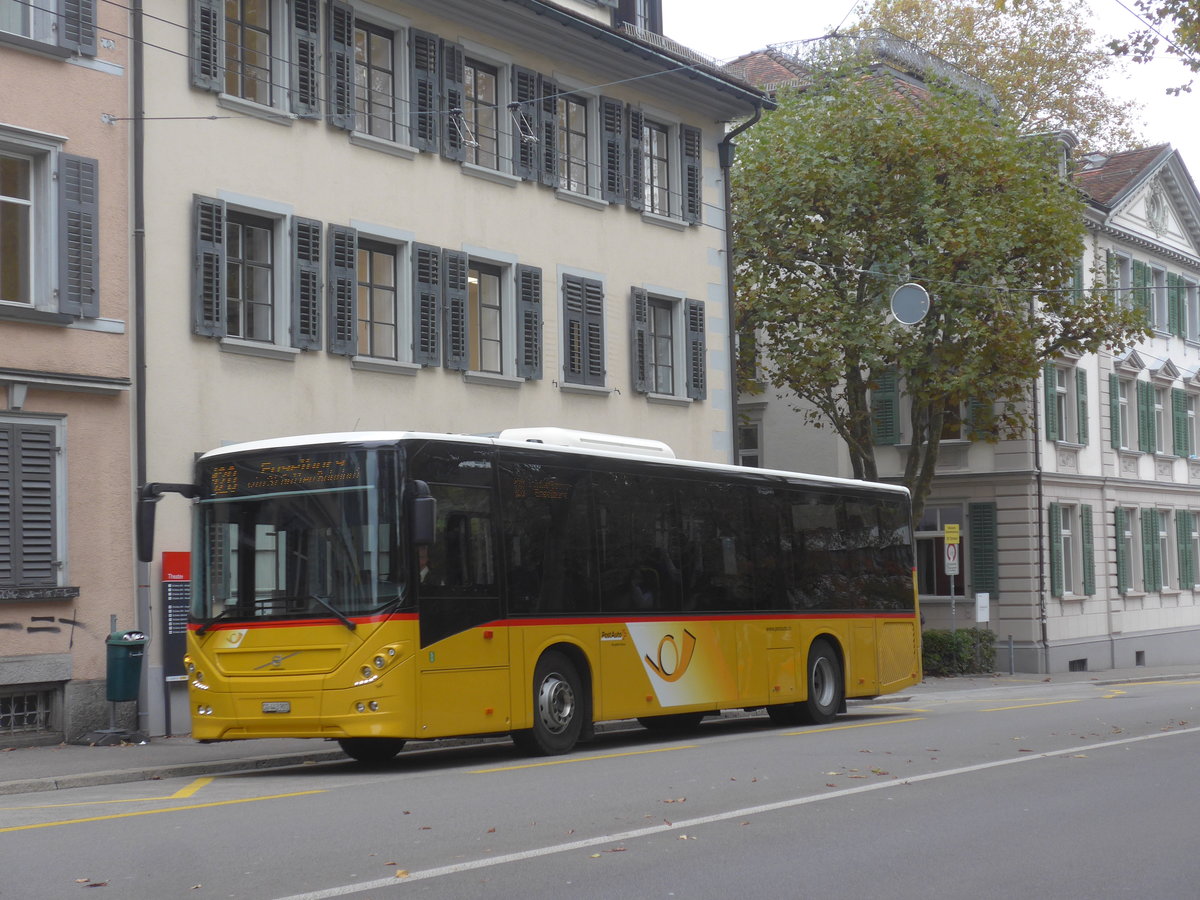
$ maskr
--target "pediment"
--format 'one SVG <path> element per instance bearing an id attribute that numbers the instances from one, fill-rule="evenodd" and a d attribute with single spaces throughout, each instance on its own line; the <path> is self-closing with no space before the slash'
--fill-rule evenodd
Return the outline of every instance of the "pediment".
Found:
<path id="1" fill-rule="evenodd" d="M 1168 382 L 1174 382 L 1180 378 L 1180 370 L 1168 359 L 1156 368 L 1149 369 L 1149 373 L 1152 380 Z"/>
<path id="2" fill-rule="evenodd" d="M 1126 356 L 1116 360 L 1114 364 L 1115 369 L 1126 373 L 1135 374 L 1146 368 L 1145 363 L 1136 350 L 1131 350 Z"/>
<path id="3" fill-rule="evenodd" d="M 1109 224 L 1175 251 L 1193 256 L 1200 255 L 1200 196 L 1178 153 L 1171 153 L 1133 183 L 1124 195 L 1118 198 L 1108 218 Z"/>

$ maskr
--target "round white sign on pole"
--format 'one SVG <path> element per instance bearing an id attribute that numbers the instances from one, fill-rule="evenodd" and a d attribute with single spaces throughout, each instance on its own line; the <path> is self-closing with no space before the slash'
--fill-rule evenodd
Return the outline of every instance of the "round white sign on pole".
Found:
<path id="1" fill-rule="evenodd" d="M 930 308 L 930 297 L 925 288 L 915 283 L 905 283 L 896 288 L 891 297 L 890 308 L 893 315 L 901 324 L 914 325 L 922 321 Z"/>

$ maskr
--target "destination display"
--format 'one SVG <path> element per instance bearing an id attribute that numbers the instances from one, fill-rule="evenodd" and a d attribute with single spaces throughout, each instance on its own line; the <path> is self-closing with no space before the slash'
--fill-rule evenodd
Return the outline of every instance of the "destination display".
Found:
<path id="1" fill-rule="evenodd" d="M 272 452 L 264 456 L 240 457 L 228 460 L 215 460 L 207 475 L 206 484 L 208 495 L 213 498 L 253 495 L 302 489 L 317 490 L 351 486 L 362 483 L 364 454 L 361 450 L 350 451 L 339 449 L 327 451 L 310 449 L 303 452 Z"/>

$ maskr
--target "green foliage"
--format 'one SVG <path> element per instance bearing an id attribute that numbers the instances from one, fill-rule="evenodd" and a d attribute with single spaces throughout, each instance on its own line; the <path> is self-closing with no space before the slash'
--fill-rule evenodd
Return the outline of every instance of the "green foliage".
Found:
<path id="1" fill-rule="evenodd" d="M 925 676 L 939 677 L 970 674 L 987 674 L 993 672 L 995 667 L 995 635 L 991 630 L 978 628 L 950 630 L 925 630 L 922 635 L 922 649 L 923 669 Z"/>

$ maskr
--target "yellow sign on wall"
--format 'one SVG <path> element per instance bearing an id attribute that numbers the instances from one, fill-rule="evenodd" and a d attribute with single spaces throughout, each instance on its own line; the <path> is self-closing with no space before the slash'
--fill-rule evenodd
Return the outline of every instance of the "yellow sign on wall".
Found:
<path id="1" fill-rule="evenodd" d="M 944 527 L 944 541 L 948 544 L 956 544 L 960 543 L 960 524 L 946 524 Z"/>

